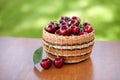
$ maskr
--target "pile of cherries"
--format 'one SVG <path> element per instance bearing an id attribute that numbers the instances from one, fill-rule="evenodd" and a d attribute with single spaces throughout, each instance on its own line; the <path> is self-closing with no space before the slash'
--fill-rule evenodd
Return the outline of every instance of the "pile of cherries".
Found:
<path id="1" fill-rule="evenodd" d="M 44 59 L 42 59 L 40 63 L 41 67 L 44 69 L 49 69 L 52 65 L 52 60 L 51 60 L 48 58 Z M 60 57 L 56 58 L 55 59 L 53 62 L 55 67 L 57 68 L 61 68 L 62 67 L 64 63 L 64 59 L 62 58 L 58 58 Z"/>
<path id="2" fill-rule="evenodd" d="M 81 25 L 81 21 L 78 17 L 74 16 L 71 18 L 64 16 L 62 16 L 57 24 L 57 22 L 50 22 L 45 28 L 46 31 L 53 34 L 67 36 L 77 35 L 81 35 L 92 32 L 93 30 L 92 26 L 88 23 L 86 22 L 85 22 L 82 24 Z"/>

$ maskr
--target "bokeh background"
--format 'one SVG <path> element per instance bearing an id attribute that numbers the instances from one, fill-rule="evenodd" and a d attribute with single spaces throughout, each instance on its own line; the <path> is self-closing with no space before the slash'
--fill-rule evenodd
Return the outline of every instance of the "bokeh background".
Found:
<path id="1" fill-rule="evenodd" d="M 83 20 L 90 22 L 93 27 L 95 30 L 95 34 L 96 40 L 115 41 L 119 41 L 120 39 L 120 0 L 0 0 L 0 36 L 4 36 L 21 37 L 40 38 L 42 37 L 42 29 L 45 25 L 51 21 L 55 21 L 59 19 L 61 15 L 62 16 L 78 16 Z"/>

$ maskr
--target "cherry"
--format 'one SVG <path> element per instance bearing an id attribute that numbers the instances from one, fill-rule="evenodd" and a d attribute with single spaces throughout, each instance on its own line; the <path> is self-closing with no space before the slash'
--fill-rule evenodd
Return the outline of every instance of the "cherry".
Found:
<path id="1" fill-rule="evenodd" d="M 67 30 L 67 34 L 69 37 L 72 33 L 71 28 L 69 26 Z"/>
<path id="2" fill-rule="evenodd" d="M 67 27 L 68 26 L 64 25 L 60 28 L 60 34 L 65 36 L 66 34 L 67 36 Z"/>
<path id="3" fill-rule="evenodd" d="M 76 20 L 72 19 L 71 20 L 69 23 L 71 25 L 76 24 Z"/>
<path id="4" fill-rule="evenodd" d="M 55 25 L 55 22 L 50 22 L 50 24 Z"/>
<path id="5" fill-rule="evenodd" d="M 79 18 L 77 16 L 73 16 L 72 19 L 78 20 Z"/>
<path id="6" fill-rule="evenodd" d="M 88 22 L 84 22 L 83 25 L 83 26 L 90 25 Z"/>
<path id="7" fill-rule="evenodd" d="M 62 67 L 64 63 L 64 59 L 62 58 L 55 58 L 54 63 L 55 67 L 60 68 Z"/>
<path id="8" fill-rule="evenodd" d="M 79 20 L 75 19 L 71 19 L 71 21 L 69 21 L 69 25 L 74 25 L 79 26 L 80 22 Z"/>
<path id="9" fill-rule="evenodd" d="M 66 25 L 62 25 L 64 26 L 60 27 L 60 35 L 67 36 L 71 35 L 71 28 Z"/>
<path id="10" fill-rule="evenodd" d="M 56 30 L 55 26 L 52 24 L 48 24 L 45 28 L 46 31 L 52 33 L 54 33 Z"/>
<path id="11" fill-rule="evenodd" d="M 47 69 L 51 67 L 52 63 L 52 61 L 51 60 L 47 58 L 48 59 L 42 59 L 42 62 L 41 60 L 40 64 L 43 69 Z"/>
<path id="12" fill-rule="evenodd" d="M 60 22 L 59 27 L 63 27 L 61 26 L 66 25 L 67 27 L 68 23 L 64 20 L 60 20 L 59 22 L 59 24 Z"/>
<path id="13" fill-rule="evenodd" d="M 87 33 L 85 32 L 79 32 L 79 35 L 83 35 Z"/>
<path id="14" fill-rule="evenodd" d="M 78 35 L 80 31 L 80 29 L 76 26 L 71 26 L 71 30 L 74 35 Z"/>
<path id="15" fill-rule="evenodd" d="M 74 19 L 76 21 L 75 25 L 78 26 L 79 26 L 80 22 L 80 20 L 77 16 L 73 16 L 72 19 L 73 21 Z"/>
<path id="16" fill-rule="evenodd" d="M 60 35 L 61 35 L 60 30 L 59 28 L 55 33 L 55 34 Z"/>
<path id="17" fill-rule="evenodd" d="M 65 21 L 68 22 L 72 19 L 68 18 L 70 17 L 66 17 Z"/>
<path id="18" fill-rule="evenodd" d="M 54 22 L 52 21 L 47 25 L 54 25 L 52 26 L 56 27 L 60 24 L 57 24 L 57 22 Z"/>
<path id="19" fill-rule="evenodd" d="M 93 30 L 91 25 L 87 25 L 84 27 L 84 31 L 88 33 L 92 32 Z"/>
<path id="20" fill-rule="evenodd" d="M 76 25 L 77 26 L 79 26 L 80 22 L 81 21 L 77 20 Z"/>
<path id="21" fill-rule="evenodd" d="M 65 23 L 65 20 L 60 19 L 59 22 L 60 23 Z"/>
<path id="22" fill-rule="evenodd" d="M 59 19 L 64 20 L 67 18 L 65 16 L 60 16 L 62 17 Z"/>
<path id="23" fill-rule="evenodd" d="M 60 26 L 67 25 L 67 23 L 66 22 L 62 22 L 60 25 Z"/>
<path id="24" fill-rule="evenodd" d="M 63 25 L 60 29 L 63 30 L 65 30 L 69 27 L 67 25 Z"/>

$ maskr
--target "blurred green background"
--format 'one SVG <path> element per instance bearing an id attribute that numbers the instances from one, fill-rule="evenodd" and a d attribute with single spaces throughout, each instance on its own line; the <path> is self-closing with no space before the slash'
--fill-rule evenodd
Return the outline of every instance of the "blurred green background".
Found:
<path id="1" fill-rule="evenodd" d="M 0 0 L 0 36 L 4 36 L 23 37 L 38 38 L 42 37 L 42 29 L 45 25 L 51 21 L 55 21 L 59 19 L 61 15 L 62 16 L 78 16 L 83 20 L 90 22 L 95 30 L 95 34 L 96 40 L 116 41 L 119 41 L 120 39 L 120 16 L 119 18 L 120 12 L 120 1 L 118 0 Z"/>

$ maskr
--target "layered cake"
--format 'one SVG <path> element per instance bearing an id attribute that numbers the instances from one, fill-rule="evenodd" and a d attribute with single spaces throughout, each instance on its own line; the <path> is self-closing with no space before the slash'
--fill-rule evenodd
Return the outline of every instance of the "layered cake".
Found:
<path id="1" fill-rule="evenodd" d="M 43 46 L 48 58 L 52 60 L 53 60 L 57 57 L 61 57 L 63 58 L 65 63 L 76 63 L 82 61 L 83 61 L 89 58 L 92 51 L 92 50 L 94 43 L 94 31 L 92 27 L 89 23 L 85 22 L 81 23 L 81 21 L 78 17 L 74 16 L 72 18 L 66 17 L 61 17 L 59 21 L 60 22 L 51 22 L 44 28 L 43 29 Z"/>

